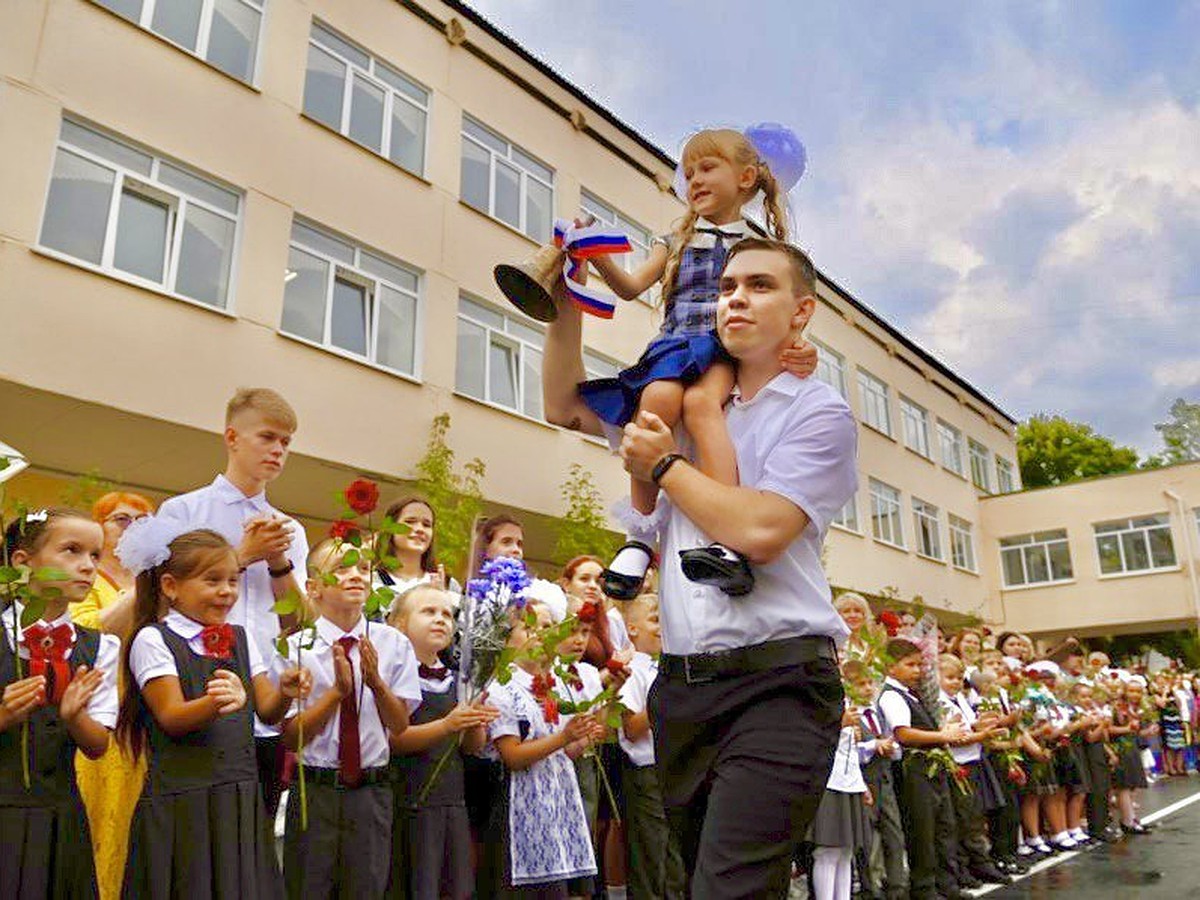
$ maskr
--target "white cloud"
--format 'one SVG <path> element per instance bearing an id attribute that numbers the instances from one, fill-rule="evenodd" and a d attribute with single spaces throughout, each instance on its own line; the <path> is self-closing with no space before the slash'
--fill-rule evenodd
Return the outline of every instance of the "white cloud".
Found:
<path id="1" fill-rule="evenodd" d="M 1161 364 L 1155 367 L 1153 371 L 1153 376 L 1155 383 L 1163 387 L 1175 389 L 1195 389 L 1200 386 L 1200 359 L 1190 359 Z"/>

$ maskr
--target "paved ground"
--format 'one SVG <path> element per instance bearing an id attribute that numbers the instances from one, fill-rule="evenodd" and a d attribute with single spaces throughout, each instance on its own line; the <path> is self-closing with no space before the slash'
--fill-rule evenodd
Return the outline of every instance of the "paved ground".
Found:
<path id="1" fill-rule="evenodd" d="M 1200 776 L 1162 781 L 1144 792 L 1141 801 L 1143 821 L 1157 825 L 1151 835 L 1129 838 L 1119 843 L 1047 861 L 1025 878 L 1013 885 L 975 893 L 990 900 L 1081 900 L 1095 898 L 1122 900 L 1164 900 L 1168 898 L 1200 898 Z"/>

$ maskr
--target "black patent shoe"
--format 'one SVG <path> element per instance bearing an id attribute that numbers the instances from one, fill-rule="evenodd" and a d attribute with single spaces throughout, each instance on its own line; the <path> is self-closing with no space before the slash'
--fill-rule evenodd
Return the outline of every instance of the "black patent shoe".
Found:
<path id="1" fill-rule="evenodd" d="M 707 547 L 680 551 L 681 565 L 684 575 L 691 581 L 716 587 L 731 596 L 744 596 L 754 588 L 755 579 L 748 560 L 743 555 L 720 544 L 713 544 Z"/>
<path id="2" fill-rule="evenodd" d="M 647 572 L 654 559 L 654 552 L 647 544 L 637 541 L 630 541 L 621 547 L 613 558 L 608 567 L 602 570 L 599 579 L 602 592 L 611 599 L 622 601 L 634 600 L 641 592 Z"/>
<path id="3" fill-rule="evenodd" d="M 1138 822 L 1130 826 L 1126 826 L 1122 825 L 1122 831 L 1127 835 L 1148 835 L 1152 830 Z"/>

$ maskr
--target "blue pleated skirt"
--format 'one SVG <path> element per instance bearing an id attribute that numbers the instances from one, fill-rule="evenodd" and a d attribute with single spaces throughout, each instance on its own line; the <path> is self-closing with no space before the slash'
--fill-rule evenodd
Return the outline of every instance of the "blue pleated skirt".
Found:
<path id="1" fill-rule="evenodd" d="M 656 338 L 634 365 L 620 372 L 616 377 L 590 380 L 578 385 L 581 398 L 602 421 L 620 427 L 630 421 L 637 411 L 643 389 L 652 382 L 668 380 L 681 381 L 685 386 L 693 383 L 716 362 L 729 359 L 715 332 L 698 335 L 669 335 Z"/>

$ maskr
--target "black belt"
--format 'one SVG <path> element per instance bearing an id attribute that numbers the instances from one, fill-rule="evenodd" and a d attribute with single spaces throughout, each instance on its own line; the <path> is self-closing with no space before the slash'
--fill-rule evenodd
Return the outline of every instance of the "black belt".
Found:
<path id="1" fill-rule="evenodd" d="M 754 645 L 726 650 L 686 655 L 662 654 L 659 661 L 659 670 L 666 678 L 682 680 L 689 684 L 705 683 L 738 676 L 805 664 L 822 658 L 836 663 L 837 655 L 833 640 L 826 636 L 804 636 L 764 642 Z"/>
<path id="2" fill-rule="evenodd" d="M 361 778 L 357 785 L 347 785 L 342 781 L 340 770 L 336 768 L 324 768 L 305 766 L 305 779 L 312 784 L 350 790 L 360 787 L 389 783 L 389 768 L 384 766 L 362 769 Z"/>

